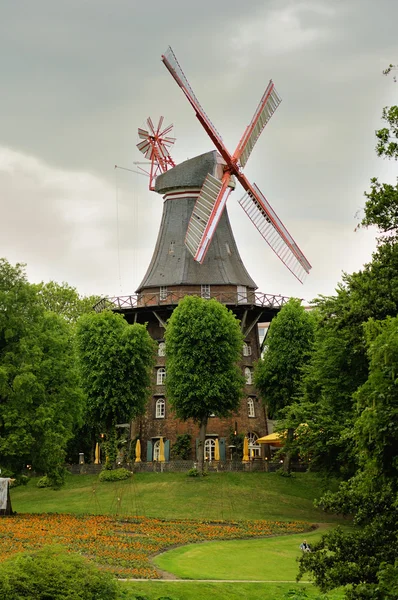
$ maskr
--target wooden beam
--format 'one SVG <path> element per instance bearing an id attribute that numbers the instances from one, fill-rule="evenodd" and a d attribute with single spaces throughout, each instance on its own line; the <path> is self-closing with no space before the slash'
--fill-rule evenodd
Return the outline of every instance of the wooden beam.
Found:
<path id="1" fill-rule="evenodd" d="M 159 325 L 160 323 L 161 327 L 166 328 L 166 322 L 162 320 L 160 316 L 158 315 L 156 311 L 152 311 L 155 316 L 159 322 Z"/>
<path id="2" fill-rule="evenodd" d="M 244 332 L 244 337 L 246 338 L 251 331 L 258 322 L 260 319 L 263 313 L 263 311 L 261 311 L 248 327 Z"/>
<path id="3" fill-rule="evenodd" d="M 243 332 L 246 322 L 248 311 L 249 310 L 245 310 L 243 317 L 241 321 L 241 331 Z"/>

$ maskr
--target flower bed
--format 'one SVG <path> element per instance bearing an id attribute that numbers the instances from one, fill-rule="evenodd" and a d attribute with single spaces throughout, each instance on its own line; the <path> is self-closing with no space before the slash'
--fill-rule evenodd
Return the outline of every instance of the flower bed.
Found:
<path id="1" fill-rule="evenodd" d="M 205 541 L 237 539 L 304 532 L 312 528 L 309 523 L 301 522 L 244 521 L 234 522 L 209 522 L 190 520 L 165 521 L 143 517 L 116 518 L 108 516 L 82 516 L 59 514 L 25 514 L 0 519 L 0 561 L 18 552 L 39 548 L 47 544 L 57 544 L 65 546 L 69 551 L 79 553 L 121 578 L 160 578 L 159 574 L 151 563 L 150 557 L 173 546 Z"/>

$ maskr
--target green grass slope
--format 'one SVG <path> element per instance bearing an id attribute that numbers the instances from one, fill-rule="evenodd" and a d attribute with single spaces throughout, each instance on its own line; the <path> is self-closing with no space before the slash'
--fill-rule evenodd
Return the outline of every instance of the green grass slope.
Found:
<path id="1" fill-rule="evenodd" d="M 275 520 L 304 520 L 312 522 L 338 522 L 334 516 L 328 515 L 314 508 L 313 501 L 325 491 L 325 485 L 316 474 L 298 473 L 289 479 L 274 473 L 231 473 L 213 473 L 205 478 L 189 478 L 185 473 L 152 473 L 134 474 L 131 479 L 119 482 L 99 482 L 97 476 L 80 475 L 67 477 L 66 485 L 59 490 L 36 488 L 36 479 L 32 479 L 27 487 L 20 487 L 10 490 L 13 509 L 20 513 L 47 512 L 85 514 L 138 515 L 169 519 L 192 518 L 214 520 L 264 519 Z"/>

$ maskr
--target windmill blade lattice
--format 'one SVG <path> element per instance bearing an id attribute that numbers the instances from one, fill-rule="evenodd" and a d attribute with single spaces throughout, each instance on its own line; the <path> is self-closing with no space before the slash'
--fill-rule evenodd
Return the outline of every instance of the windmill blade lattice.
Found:
<path id="1" fill-rule="evenodd" d="M 264 239 L 285 265 L 300 282 L 304 281 L 306 275 L 312 267 L 282 222 L 257 186 L 253 184 L 239 201 L 239 203 L 242 207 Z"/>
<path id="2" fill-rule="evenodd" d="M 282 101 L 276 90 L 272 80 L 271 80 L 268 85 L 254 115 L 250 124 L 247 128 L 233 156 L 239 159 L 241 167 L 245 166 L 254 146 L 266 125 L 281 102 Z"/>

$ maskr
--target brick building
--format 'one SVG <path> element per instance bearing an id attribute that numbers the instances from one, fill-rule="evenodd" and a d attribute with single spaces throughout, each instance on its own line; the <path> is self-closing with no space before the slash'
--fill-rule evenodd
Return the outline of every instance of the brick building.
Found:
<path id="1" fill-rule="evenodd" d="M 240 257 L 232 232 L 226 208 L 221 217 L 203 264 L 196 263 L 183 242 L 193 208 L 207 173 L 221 179 L 223 171 L 222 158 L 214 151 L 186 161 L 156 178 L 156 191 L 164 197 L 164 208 L 158 237 L 152 259 L 144 278 L 134 295 L 104 300 L 97 308 L 110 304 L 114 311 L 123 313 L 128 322 L 147 323 L 150 335 L 158 344 L 157 358 L 153 376 L 152 393 L 145 415 L 132 424 L 132 435 L 141 438 L 142 460 L 151 461 L 158 459 L 160 437 L 164 439 L 165 459 L 169 461 L 171 448 L 179 434 L 187 433 L 192 436 L 191 458 L 195 458 L 195 441 L 198 435 L 198 426 L 192 422 L 180 422 L 169 408 L 164 384 L 167 371 L 164 336 L 166 322 L 180 299 L 189 294 L 199 295 L 204 298 L 215 298 L 233 311 L 240 321 L 245 341 L 242 350 L 241 367 L 246 379 L 245 396 L 237 413 L 228 419 L 210 418 L 205 446 L 205 454 L 210 459 L 214 458 L 215 439 L 219 440 L 220 460 L 231 459 L 230 436 L 231 432 L 243 433 L 248 436 L 251 456 L 262 457 L 263 448 L 255 443 L 257 438 L 268 434 L 267 418 L 265 409 L 252 382 L 254 364 L 261 354 L 258 327 L 259 321 L 270 322 L 286 299 L 257 292 L 257 286 L 248 273 Z"/>

